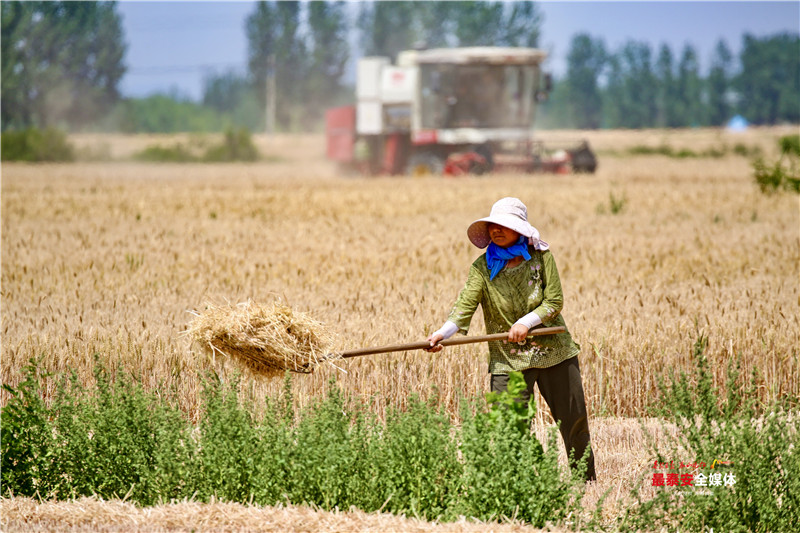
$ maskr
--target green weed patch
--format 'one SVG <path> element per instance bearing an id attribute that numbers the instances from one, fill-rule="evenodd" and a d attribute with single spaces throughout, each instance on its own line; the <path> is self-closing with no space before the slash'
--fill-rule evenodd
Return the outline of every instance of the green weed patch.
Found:
<path id="1" fill-rule="evenodd" d="M 259 153 L 253 142 L 251 133 L 244 128 L 236 129 L 227 129 L 221 142 L 208 146 L 204 138 L 196 138 L 190 143 L 176 143 L 170 146 L 152 145 L 134 155 L 134 160 L 149 162 L 186 163 L 197 162 L 234 162 L 238 161 L 251 162 L 259 159 Z"/>
<path id="2" fill-rule="evenodd" d="M 785 190 L 800 193 L 800 135 L 789 135 L 779 138 L 779 145 L 781 154 L 778 159 L 770 163 L 759 157 L 753 162 L 754 178 L 762 193 L 773 193 L 777 191 Z"/>
<path id="3" fill-rule="evenodd" d="M 668 472 L 655 472 L 641 481 L 645 484 L 657 486 L 655 498 L 643 502 L 638 493 L 643 486 L 637 487 L 634 496 L 638 503 L 631 508 L 622 521 L 622 530 L 711 531 L 793 531 L 800 519 L 800 435 L 797 422 L 796 402 L 785 401 L 767 407 L 755 402 L 757 383 L 754 375 L 749 384 L 741 383 L 738 364 L 730 362 L 725 395 L 714 385 L 705 352 L 709 340 L 701 334 L 694 346 L 695 375 L 671 375 L 667 383 L 662 383 L 662 416 L 678 429 L 667 451 L 653 449 L 654 464 Z M 661 476 L 668 481 L 660 486 Z"/>
<path id="4" fill-rule="evenodd" d="M 40 129 L 36 128 L 27 128 L 22 130 L 6 130 L 0 136 L 0 151 L 3 161 L 48 162 L 62 162 L 73 161 L 75 157 L 74 149 L 67 139 L 66 132 L 53 128 Z"/>
<path id="5" fill-rule="evenodd" d="M 203 414 L 197 423 L 190 422 L 166 396 L 146 392 L 135 379 L 119 376 L 112 382 L 99 364 L 95 373 L 97 386 L 87 391 L 74 378 L 62 380 L 53 399 L 46 404 L 39 389 L 40 376 L 32 361 L 18 387 L 3 386 L 11 397 L 2 411 L 2 485 L 6 494 L 56 499 L 95 495 L 102 498 L 125 498 L 145 506 L 187 498 L 273 505 L 283 503 L 304 504 L 327 510 L 355 507 L 368 512 L 381 511 L 447 521 L 466 516 L 488 521 L 513 517 L 539 527 L 551 524 L 581 527 L 576 521 L 583 492 L 582 471 L 569 472 L 558 462 L 556 431 L 552 431 L 545 446 L 528 430 L 528 422 L 535 414 L 535 404 L 516 401 L 524 383 L 521 375 L 511 375 L 508 392 L 462 402 L 460 425 L 453 425 L 434 395 L 427 403 L 412 397 L 407 409 L 391 411 L 382 423 L 361 403 L 345 396 L 333 381 L 328 395 L 301 411 L 294 407 L 289 375 L 282 396 L 268 399 L 263 414 L 256 417 L 237 395 L 238 384 L 207 378 L 203 398 Z M 696 372 L 663 380 L 660 417 L 677 429 L 666 448 L 652 448 L 655 472 L 646 474 L 633 489 L 630 509 L 609 527 L 622 530 L 789 531 L 800 519 L 800 442 L 795 401 L 766 406 L 756 403 L 756 378 L 745 384 L 735 363 L 729 366 L 725 395 L 714 385 L 705 352 L 709 340 L 701 335 L 695 345 Z M 603 498 L 594 511 L 595 521 L 584 526 L 599 527 Z M 655 496 L 642 497 L 644 487 L 655 486 Z"/>
<path id="6" fill-rule="evenodd" d="M 36 366 L 32 361 L 18 387 L 3 386 L 12 397 L 2 411 L 2 479 L 4 492 L 16 495 L 58 499 L 95 495 L 104 498 L 124 498 L 145 505 L 186 498 L 247 502 L 269 505 L 288 502 L 327 509 L 357 507 L 363 510 L 404 513 L 429 519 L 453 520 L 464 514 L 490 521 L 512 516 L 539 526 L 563 522 L 576 508 L 583 484 L 559 466 L 554 433 L 546 450 L 522 423 L 511 393 L 493 399 L 493 405 L 475 401 L 464 409 L 464 426 L 455 428 L 435 400 L 425 403 L 413 398 L 407 410 L 390 412 L 384 424 L 351 401 L 332 382 L 328 396 L 299 413 L 292 406 L 290 380 L 282 398 L 268 400 L 265 414 L 257 419 L 237 398 L 237 383 L 223 384 L 216 378 L 206 380 L 203 418 L 194 426 L 166 398 L 147 392 L 130 377 L 110 381 L 100 365 L 96 372 L 97 388 L 84 391 L 74 378 L 61 381 L 58 393 L 49 405 L 43 403 Z M 521 375 L 513 378 L 511 390 L 522 380 Z"/>

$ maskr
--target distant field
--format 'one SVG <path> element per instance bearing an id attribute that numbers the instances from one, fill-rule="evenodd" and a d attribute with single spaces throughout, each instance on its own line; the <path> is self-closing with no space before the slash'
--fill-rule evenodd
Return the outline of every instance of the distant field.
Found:
<path id="1" fill-rule="evenodd" d="M 173 389 L 188 416 L 196 416 L 202 373 L 214 367 L 227 376 L 236 368 L 212 359 L 180 333 L 205 302 L 268 301 L 275 297 L 327 324 L 337 336 L 336 348 L 347 349 L 420 340 L 442 324 L 478 251 L 466 240 L 466 227 L 502 196 L 518 196 L 528 205 L 530 220 L 550 245 L 560 270 L 565 296 L 564 317 L 582 349 L 580 357 L 592 426 L 620 425 L 607 417 L 643 416 L 657 399 L 657 379 L 673 371 L 692 371 L 691 348 L 700 331 L 710 338 L 708 353 L 716 381 L 723 382 L 728 362 L 740 356 L 745 375 L 756 369 L 763 397 L 800 396 L 800 365 L 798 361 L 800 221 L 797 195 L 762 195 L 753 182 L 750 157 L 734 154 L 735 145 L 773 155 L 778 137 L 797 128 L 770 128 L 735 134 L 712 130 L 573 132 L 543 132 L 543 139 L 563 140 L 587 137 L 600 155 L 595 176 L 512 175 L 466 178 L 342 178 L 324 158 L 324 139 L 319 136 L 255 137 L 256 143 L 268 161 L 250 164 L 140 164 L 123 161 L 149 144 L 172 142 L 173 138 L 108 136 L 74 137 L 77 146 L 107 151 L 112 162 L 53 165 L 2 164 L 2 382 L 15 385 L 22 367 L 34 355 L 44 369 L 57 375 L 71 371 L 90 384 L 94 353 L 114 369 L 138 374 L 148 387 Z M 422 352 L 370 356 L 341 362 L 293 380 L 300 406 L 325 392 L 333 375 L 345 391 L 362 398 L 381 416 L 389 405 L 403 406 L 412 392 L 426 397 L 435 386 L 454 417 L 459 397 L 480 395 L 488 389 L 485 345 L 469 345 L 432 355 Z M 627 451 L 598 449 L 599 491 L 624 487 L 620 466 L 647 468 L 632 446 Z M 661 155 L 628 156 L 628 149 L 639 146 L 694 150 L 725 149 L 725 157 L 672 158 Z M 281 391 L 283 382 L 245 379 L 241 388 L 255 402 Z M 480 316 L 470 333 L 482 332 Z"/>

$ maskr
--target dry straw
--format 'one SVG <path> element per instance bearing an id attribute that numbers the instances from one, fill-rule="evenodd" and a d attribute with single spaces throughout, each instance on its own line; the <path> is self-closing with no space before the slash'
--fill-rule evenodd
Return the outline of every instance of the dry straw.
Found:
<path id="1" fill-rule="evenodd" d="M 283 374 L 285 370 L 297 372 L 310 372 L 325 359 L 326 351 L 332 341 L 332 336 L 323 324 L 279 302 L 263 304 L 248 301 L 233 305 L 229 304 L 221 305 L 207 303 L 203 312 L 191 311 L 196 316 L 185 333 L 214 354 L 221 354 L 236 361 L 258 375 L 269 377 Z"/>

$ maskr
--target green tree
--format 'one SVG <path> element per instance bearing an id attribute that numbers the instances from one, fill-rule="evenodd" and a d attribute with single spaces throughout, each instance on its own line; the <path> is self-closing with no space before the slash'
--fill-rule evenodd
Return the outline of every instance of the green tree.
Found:
<path id="1" fill-rule="evenodd" d="M 303 103 L 306 95 L 304 79 L 307 72 L 306 47 L 299 31 L 301 20 L 301 5 L 298 1 L 262 2 L 257 3 L 256 10 L 246 19 L 246 31 L 248 42 L 248 57 L 249 71 L 255 85 L 265 87 L 268 74 L 275 76 L 276 122 L 281 129 L 288 130 L 295 126 L 294 116 L 298 107 Z M 266 105 L 266 90 L 261 90 L 262 102 Z M 275 59 L 274 67 L 269 66 L 271 56 Z"/>
<path id="2" fill-rule="evenodd" d="M 239 75 L 234 72 L 228 72 L 224 74 L 208 76 L 204 81 L 204 87 L 202 105 L 216 111 L 223 120 L 227 126 L 243 127 L 251 131 L 260 130 L 263 126 L 263 108 L 259 101 L 256 87 L 247 77 Z"/>
<path id="3" fill-rule="evenodd" d="M 604 109 L 608 126 L 630 128 L 651 127 L 655 122 L 657 114 L 657 81 L 653 71 L 650 46 L 646 43 L 628 40 L 618 52 L 609 57 Z"/>
<path id="4" fill-rule="evenodd" d="M 571 124 L 575 127 L 593 129 L 600 127 L 602 120 L 602 97 L 599 85 L 599 79 L 606 64 L 607 56 L 604 42 L 600 39 L 594 39 L 586 33 L 576 35 L 572 38 L 567 59 L 567 74 L 566 79 L 570 105 Z"/>
<path id="5" fill-rule="evenodd" d="M 539 104 L 537 111 L 535 125 L 537 129 L 550 129 L 573 128 L 577 126 L 572 122 L 573 112 L 571 99 L 569 96 L 569 89 L 567 80 L 553 79 L 552 85 L 552 89 L 547 99 Z M 602 104 L 602 92 L 601 95 L 601 106 Z"/>
<path id="6" fill-rule="evenodd" d="M 538 45 L 543 17 L 536 4 L 528 0 L 511 2 L 463 1 L 444 2 L 382 1 L 362 3 L 357 23 L 362 37 L 362 47 L 365 55 L 379 55 L 395 58 L 399 52 L 413 47 L 420 42 L 429 47 L 452 46 L 495 46 L 534 47 Z"/>
<path id="7" fill-rule="evenodd" d="M 203 91 L 202 104 L 223 113 L 230 113 L 234 111 L 239 104 L 253 88 L 251 83 L 244 77 L 236 74 L 235 72 L 230 71 L 221 75 L 210 75 L 205 78 Z"/>
<path id="8" fill-rule="evenodd" d="M 416 15 L 417 13 L 420 29 L 419 40 L 429 48 L 436 48 L 452 46 L 455 42 L 455 32 L 456 24 L 455 15 L 457 12 L 458 2 L 435 1 L 433 2 L 420 2 L 417 7 Z"/>
<path id="9" fill-rule="evenodd" d="M 310 33 L 308 74 L 306 80 L 308 94 L 303 118 L 304 126 L 307 130 L 321 121 L 325 109 L 335 104 L 341 91 L 341 82 L 350 54 L 349 44 L 347 38 L 349 29 L 345 2 L 331 2 L 313 1 L 308 3 L 308 24 Z"/>
<path id="10" fill-rule="evenodd" d="M 457 13 L 456 17 L 457 25 L 455 34 L 459 46 L 489 46 L 497 43 L 496 38 L 502 30 L 503 18 L 503 3 L 495 2 L 473 1 L 457 2 Z"/>
<path id="11" fill-rule="evenodd" d="M 604 93 L 603 103 L 604 115 L 604 126 L 608 128 L 617 128 L 623 126 L 624 104 L 625 93 L 623 68 L 618 54 L 613 54 L 608 57 L 607 66 L 607 80 Z"/>
<path id="12" fill-rule="evenodd" d="M 43 127 L 57 125 L 79 128 L 90 124 L 105 114 L 119 99 L 118 84 L 125 71 L 123 63 L 125 47 L 121 22 L 114 2 L 28 2 L 6 1 L 0 4 L 2 20 L 2 121 L 4 129 L 31 126 Z"/>
<path id="13" fill-rule="evenodd" d="M 674 67 L 674 60 L 672 51 L 666 44 L 662 44 L 660 48 L 655 67 L 655 74 L 657 85 L 656 108 L 656 126 L 661 127 L 678 127 L 678 120 L 676 106 L 677 99 L 676 90 L 677 92 Z"/>
<path id="14" fill-rule="evenodd" d="M 544 17 L 536 4 L 531 1 L 516 1 L 506 5 L 505 14 L 505 23 L 504 37 L 498 41 L 501 45 L 511 46 L 530 47 L 535 48 L 539 46 L 539 42 L 541 35 L 541 27 L 544 20 Z"/>
<path id="15" fill-rule="evenodd" d="M 743 37 L 743 47 L 740 55 L 741 71 L 736 84 L 739 91 L 741 112 L 750 121 L 757 124 L 774 124 L 780 121 L 800 122 L 800 65 L 798 61 L 800 54 L 800 35 L 783 33 L 761 39 L 748 34 Z"/>
<path id="16" fill-rule="evenodd" d="M 175 94 L 156 94 L 145 98 L 133 99 L 127 99 L 119 103 L 114 111 L 115 127 L 125 132 L 150 133 L 203 132 L 222 131 L 224 122 L 216 111 Z"/>
<path id="17" fill-rule="evenodd" d="M 676 83 L 676 95 L 677 125 L 682 127 L 689 126 L 696 126 L 704 124 L 703 113 L 705 109 L 702 100 L 702 81 L 700 76 L 696 50 L 688 43 L 683 49 L 678 67 L 678 73 Z"/>
<path id="18" fill-rule="evenodd" d="M 365 56 L 385 56 L 394 59 L 399 52 L 411 48 L 421 36 L 417 22 L 416 2 L 410 1 L 393 1 L 387 2 L 380 1 L 376 2 L 366 2 L 361 4 L 358 16 L 357 26 L 361 34 L 361 45 Z"/>
<path id="19" fill-rule="evenodd" d="M 652 70 L 651 51 L 649 45 L 643 42 L 629 41 L 624 47 L 622 51 L 623 64 L 625 69 L 624 94 L 625 111 L 623 125 L 632 128 L 652 127 L 655 123 L 656 113 L 656 99 L 657 89 L 656 80 Z"/>
<path id="20" fill-rule="evenodd" d="M 543 18 L 535 3 L 528 1 L 506 2 L 462 1 L 453 3 L 457 25 L 455 31 L 456 40 L 459 46 L 506 46 L 537 47 Z"/>
<path id="21" fill-rule="evenodd" d="M 732 76 L 732 54 L 723 39 L 719 40 L 715 48 L 707 81 L 708 91 L 708 109 L 709 123 L 714 126 L 724 125 L 731 115 L 730 88 Z"/>

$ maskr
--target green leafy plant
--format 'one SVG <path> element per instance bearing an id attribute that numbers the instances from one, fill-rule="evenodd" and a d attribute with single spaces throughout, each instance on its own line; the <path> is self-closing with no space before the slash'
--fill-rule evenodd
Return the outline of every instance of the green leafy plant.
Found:
<path id="1" fill-rule="evenodd" d="M 377 492 L 384 496 L 386 504 L 384 509 L 397 513 L 407 513 L 424 516 L 431 519 L 447 515 L 451 505 L 459 497 L 459 486 L 463 470 L 458 458 L 457 442 L 453 439 L 451 425 L 445 412 L 435 406 L 437 400 L 434 395 L 426 405 L 413 396 L 406 411 L 392 410 L 388 416 L 382 438 L 374 440 L 372 456 L 377 466 Z M 385 502 L 375 502 L 380 506 Z"/>
<path id="2" fill-rule="evenodd" d="M 747 157 L 759 157 L 762 152 L 761 148 L 758 145 L 749 147 L 743 143 L 736 143 L 733 148 L 733 153 L 740 156 Z"/>
<path id="3" fill-rule="evenodd" d="M 715 147 L 711 147 L 699 152 L 686 148 L 677 150 L 667 144 L 662 144 L 656 147 L 645 145 L 636 145 L 631 147 L 626 151 L 630 155 L 661 155 L 673 158 L 681 159 L 692 158 L 721 158 L 728 154 L 728 147 L 724 145 Z"/>
<path id="4" fill-rule="evenodd" d="M 105 367 L 97 363 L 95 373 L 97 389 L 94 395 L 79 395 L 77 380 L 72 380 L 72 394 L 63 394 L 57 405 L 56 434 L 61 435 L 64 444 L 59 454 L 58 471 L 69 472 L 73 480 L 71 486 L 62 487 L 60 493 L 74 491 L 81 495 L 97 494 L 107 498 L 129 496 L 145 505 L 177 497 L 193 470 L 193 443 L 189 436 L 189 426 L 175 407 L 143 389 L 141 385 L 119 372 L 112 383 Z"/>
<path id="5" fill-rule="evenodd" d="M 297 427 L 293 436 L 297 445 L 292 447 L 289 459 L 289 499 L 294 502 L 320 505 L 323 509 L 331 509 L 335 507 L 346 508 L 350 497 L 348 489 L 348 481 L 353 475 L 357 475 L 356 452 L 362 445 L 358 440 L 358 433 L 353 432 L 350 425 L 350 416 L 346 413 L 344 399 L 338 387 L 332 386 L 325 401 L 319 402 L 302 415 L 302 422 Z"/>
<path id="6" fill-rule="evenodd" d="M 177 143 L 171 146 L 167 146 L 153 145 L 148 147 L 134 155 L 134 159 L 139 161 L 154 162 L 184 163 L 189 162 L 198 162 L 200 159 L 192 150 L 182 143 Z"/>
<path id="7" fill-rule="evenodd" d="M 199 466 L 197 483 L 195 490 L 201 499 L 206 500 L 213 496 L 219 499 L 233 501 L 247 501 L 252 493 L 252 489 L 257 483 L 254 479 L 258 471 L 256 463 L 261 459 L 259 452 L 260 435 L 251 414 L 241 406 L 236 393 L 237 381 L 225 387 L 217 376 L 207 383 L 204 390 L 204 415 L 199 425 L 199 452 L 197 460 Z"/>
<path id="8" fill-rule="evenodd" d="M 600 203 L 596 206 L 596 213 L 599 215 L 604 215 L 608 213 L 615 215 L 622 213 L 626 205 L 628 200 L 625 194 L 618 196 L 612 191 L 609 194 L 608 205 Z"/>
<path id="9" fill-rule="evenodd" d="M 2 411 L 2 481 L 4 489 L 16 495 L 60 499 L 94 495 L 104 498 L 125 498 L 143 505 L 188 498 L 204 501 L 215 499 L 271 505 L 288 502 L 328 509 L 357 507 L 369 512 L 379 510 L 450 521 L 464 514 L 490 521 L 510 516 L 539 525 L 566 521 L 578 500 L 582 484 L 559 466 L 555 432 L 551 432 L 546 449 L 531 433 L 528 425 L 536 406 L 517 401 L 525 380 L 512 375 L 508 392 L 488 396 L 489 403 L 478 409 L 476 401 L 466 408 L 463 426 L 453 426 L 434 396 L 427 403 L 412 397 L 407 408 L 392 410 L 383 424 L 367 413 L 331 382 L 327 396 L 300 412 L 295 412 L 288 374 L 281 399 L 269 399 L 259 417 L 240 399 L 238 379 L 224 384 L 217 375 L 205 379 L 201 419 L 196 425 L 188 421 L 167 399 L 145 391 L 137 381 L 119 372 L 112 381 L 109 372 L 97 361 L 94 387 L 86 390 L 74 375 L 59 381 L 56 395 L 46 404 L 39 386 L 41 378 L 32 360 L 18 387 L 3 386 L 11 397 Z"/>
<path id="10" fill-rule="evenodd" d="M 620 197 L 615 196 L 613 192 L 609 192 L 609 209 L 612 214 L 618 214 L 622 212 L 625 207 L 627 203 L 627 198 L 624 194 Z"/>
<path id="11" fill-rule="evenodd" d="M 663 155 L 671 157 L 675 155 L 674 149 L 671 146 L 664 144 L 657 147 L 654 147 L 646 145 L 639 145 L 633 146 L 628 149 L 628 153 L 631 155 Z"/>
<path id="12" fill-rule="evenodd" d="M 800 157 L 800 134 L 796 134 L 794 135 L 790 135 L 784 136 L 779 139 L 779 145 L 781 149 L 781 154 L 792 155 L 796 157 Z"/>
<path id="13" fill-rule="evenodd" d="M 32 495 L 38 492 L 46 494 L 55 473 L 51 467 L 51 456 L 53 449 L 52 425 L 49 415 L 49 411 L 40 394 L 40 382 L 43 377 L 37 370 L 35 361 L 31 360 L 23 369 L 23 379 L 15 389 L 3 383 L 2 388 L 11 395 L 0 416 L 0 440 L 2 484 L 5 491 L 17 494 Z"/>
<path id="14" fill-rule="evenodd" d="M 139 161 L 177 163 L 198 162 L 229 162 L 242 161 L 249 162 L 258 160 L 259 153 L 252 140 L 251 132 L 244 128 L 236 129 L 228 128 L 225 132 L 221 142 L 209 146 L 204 137 L 195 137 L 188 143 L 179 142 L 170 146 L 152 145 L 134 155 L 134 159 Z"/>
<path id="15" fill-rule="evenodd" d="M 786 190 L 800 193 L 800 135 L 788 135 L 780 138 L 778 142 L 781 154 L 776 161 L 769 163 L 760 157 L 753 162 L 754 178 L 762 193 L 773 193 L 777 191 Z"/>
<path id="16" fill-rule="evenodd" d="M 800 519 L 800 437 L 796 421 L 797 413 L 785 404 L 760 405 L 755 401 L 757 385 L 755 375 L 747 386 L 741 385 L 739 363 L 728 365 L 727 394 L 714 386 L 705 353 L 709 340 L 701 334 L 695 344 L 696 373 L 693 381 L 685 374 L 671 377 L 667 384 L 661 383 L 662 416 L 678 430 L 666 452 L 653 448 L 654 458 L 668 463 L 668 454 L 683 458 L 689 457 L 710 467 L 716 459 L 731 463 L 725 473 L 729 480 L 728 485 L 711 487 L 705 490 L 693 486 L 661 487 L 654 498 L 644 501 L 637 495 L 638 502 L 622 520 L 622 529 L 633 529 L 703 530 L 734 531 L 792 531 Z"/>
<path id="17" fill-rule="evenodd" d="M 251 133 L 245 128 L 234 129 L 229 127 L 225 133 L 222 143 L 211 147 L 207 150 L 203 158 L 206 162 L 256 161 L 259 156 L 258 150 L 253 143 Z"/>
<path id="18" fill-rule="evenodd" d="M 184 493 L 183 488 L 194 469 L 191 463 L 194 451 L 187 424 L 176 409 L 143 389 L 129 378 L 120 374 L 112 384 L 106 371 L 98 362 L 95 373 L 97 388 L 89 395 L 74 377 L 60 380 L 56 394 L 49 406 L 42 400 L 36 363 L 32 360 L 25 370 L 23 380 L 16 389 L 3 385 L 12 396 L 2 411 L 2 480 L 4 489 L 20 495 L 60 498 L 95 495 L 108 498 L 127 496 L 143 504 L 152 504 L 160 500 L 178 497 Z"/>
<path id="19" fill-rule="evenodd" d="M 490 408 L 488 415 L 489 419 L 500 425 L 506 419 L 512 420 L 515 427 L 522 437 L 529 433 L 531 420 L 536 416 L 536 404 L 532 397 L 527 403 L 520 400 L 527 387 L 524 377 L 520 372 L 513 372 L 509 377 L 507 390 L 502 392 L 491 392 L 486 395 L 486 400 Z"/>
<path id="20" fill-rule="evenodd" d="M 463 514 L 485 520 L 495 520 L 502 517 L 515 517 L 542 528 L 549 520 L 556 523 L 564 520 L 575 509 L 583 485 L 558 465 L 556 430 L 550 432 L 546 449 L 531 433 L 529 427 L 530 419 L 536 413 L 533 399 L 526 404 L 518 401 L 519 393 L 525 386 L 521 373 L 511 373 L 507 392 L 488 395 L 489 411 L 463 409 L 463 423 L 460 447 L 464 464 L 464 475 L 462 481 L 462 496 L 458 505 Z"/>
<path id="21" fill-rule="evenodd" d="M 2 161 L 49 162 L 65 162 L 75 160 L 75 151 L 72 145 L 68 142 L 66 133 L 54 128 L 39 129 L 35 128 L 28 128 L 21 130 L 6 130 L 0 136 Z"/>

